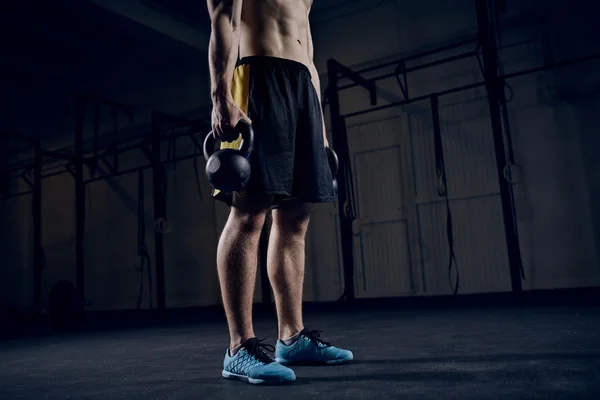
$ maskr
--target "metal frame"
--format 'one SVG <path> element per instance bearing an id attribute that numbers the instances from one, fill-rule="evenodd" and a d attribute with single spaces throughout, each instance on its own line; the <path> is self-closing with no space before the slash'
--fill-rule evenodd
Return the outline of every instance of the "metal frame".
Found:
<path id="1" fill-rule="evenodd" d="M 41 310 L 41 287 L 43 264 L 42 232 L 42 182 L 41 184 L 43 150 L 42 152 L 39 138 L 35 138 L 8 132 L 0 132 L 0 137 L 11 139 L 24 142 L 30 145 L 34 149 L 33 164 L 29 166 L 19 175 L 32 189 L 28 192 L 32 194 L 32 216 L 33 250 L 33 286 L 34 296 L 33 303 L 34 305 L 33 310 L 34 316 L 38 316 Z M 10 180 L 10 175 L 11 171 L 10 166 L 5 166 L 7 175 L 6 178 Z M 26 173 L 33 171 L 33 182 L 27 178 Z M 3 194 L 2 199 L 10 198 L 10 194 Z"/>
<path id="2" fill-rule="evenodd" d="M 515 209 L 512 197 L 512 185 L 505 176 L 507 157 L 505 147 L 508 133 L 503 126 L 500 105 L 505 102 L 504 93 L 505 80 L 574 64 L 600 59 L 600 53 L 523 70 L 503 75 L 499 74 L 499 59 L 494 26 L 489 22 L 488 7 L 488 0 L 475 0 L 478 28 L 478 34 L 473 38 L 356 71 L 350 69 L 334 59 L 330 59 L 327 64 L 328 84 L 326 95 L 328 100 L 333 141 L 332 146 L 339 156 L 340 166 L 338 179 L 339 189 L 338 207 L 342 250 L 342 262 L 344 273 L 344 290 L 340 300 L 355 301 L 354 284 L 354 260 L 352 227 L 353 217 L 348 198 L 353 194 L 346 127 L 346 120 L 353 117 L 427 100 L 482 87 L 486 88 L 490 113 L 496 159 L 496 166 L 500 190 L 512 289 L 518 299 L 522 295 L 522 264 L 515 218 Z M 484 77 L 482 81 L 416 97 L 409 97 L 407 73 L 471 57 L 479 57 L 483 59 L 482 68 Z M 340 91 L 360 86 L 369 92 L 372 107 L 358 111 L 342 114 L 340 103 Z M 403 81 L 399 81 L 404 99 L 384 105 L 377 105 L 376 81 L 401 76 Z M 475 49 L 409 68 L 405 67 L 407 61 L 413 61 L 429 56 L 470 45 L 476 45 Z M 362 74 L 380 71 L 378 75 L 366 79 Z M 394 73 L 380 72 L 385 69 L 395 65 L 396 69 Z M 339 85 L 342 78 L 350 79 L 352 83 Z"/>
<path id="3" fill-rule="evenodd" d="M 10 179 L 21 178 L 29 185 L 30 190 L 4 195 L 3 200 L 31 194 L 33 215 L 34 283 L 34 308 L 37 315 L 42 310 L 41 287 L 43 265 L 42 228 L 42 180 L 65 173 L 70 173 L 74 177 L 75 191 L 75 218 L 76 222 L 75 249 L 76 287 L 79 304 L 78 309 L 81 316 L 87 303 L 85 296 L 85 265 L 84 261 L 85 249 L 85 186 L 90 183 L 148 169 L 152 169 L 153 183 L 153 210 L 155 221 L 166 217 L 166 202 L 164 190 L 165 178 L 164 165 L 194 158 L 202 155 L 202 140 L 197 137 L 198 132 L 205 136 L 210 129 L 207 118 L 192 120 L 155 111 L 151 115 L 151 128 L 148 134 L 119 143 L 113 143 L 103 148 L 99 145 L 98 132 L 94 132 L 92 143 L 93 151 L 85 151 L 84 146 L 85 112 L 88 106 L 103 107 L 114 113 L 121 113 L 132 119 L 135 110 L 133 106 L 113 101 L 89 94 L 79 94 L 75 99 L 76 121 L 73 151 L 49 151 L 40 149 L 40 140 L 12 134 L 11 137 L 30 142 L 35 150 L 33 159 L 7 166 Z M 155 255 L 157 308 L 164 309 L 166 301 L 165 296 L 164 250 L 163 233 L 155 228 Z M 175 141 L 181 138 L 188 138 L 197 151 L 193 154 L 174 158 L 163 158 L 160 145 L 166 141 Z M 147 156 L 148 164 L 126 169 L 119 168 L 119 155 L 134 150 L 139 150 Z M 62 168 L 57 172 L 43 174 L 43 165 L 46 158 L 63 161 Z M 95 169 L 101 162 L 110 172 L 84 180 L 85 168 Z M 33 171 L 33 181 L 27 177 Z M 10 134 L 2 133 L 5 137 Z"/>

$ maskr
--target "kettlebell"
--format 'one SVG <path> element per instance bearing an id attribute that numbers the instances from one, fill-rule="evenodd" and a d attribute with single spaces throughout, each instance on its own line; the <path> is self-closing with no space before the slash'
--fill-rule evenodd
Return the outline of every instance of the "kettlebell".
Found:
<path id="1" fill-rule="evenodd" d="M 333 179 L 333 186 L 336 197 L 338 193 L 338 186 L 336 178 L 339 168 L 339 162 L 338 157 L 334 150 L 330 147 L 326 147 L 326 151 L 329 164 Z"/>
<path id="2" fill-rule="evenodd" d="M 213 135 L 212 131 L 206 136 L 203 147 L 204 156 L 207 161 L 205 171 L 209 183 L 215 188 L 226 193 L 230 193 L 244 189 L 247 185 L 251 174 L 251 165 L 249 159 L 253 149 L 254 139 L 254 133 L 252 127 L 248 122 L 240 120 L 236 127 L 236 131 L 240 132 L 242 139 L 240 149 L 226 148 L 215 151 L 216 139 Z"/>

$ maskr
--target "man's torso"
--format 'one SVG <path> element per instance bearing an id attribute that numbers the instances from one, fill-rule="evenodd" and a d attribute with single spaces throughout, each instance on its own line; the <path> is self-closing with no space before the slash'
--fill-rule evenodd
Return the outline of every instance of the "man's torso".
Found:
<path id="1" fill-rule="evenodd" d="M 241 18 L 240 57 L 260 55 L 284 58 L 296 61 L 306 65 L 310 62 L 308 58 L 308 13 L 312 0 L 244 0 Z"/>

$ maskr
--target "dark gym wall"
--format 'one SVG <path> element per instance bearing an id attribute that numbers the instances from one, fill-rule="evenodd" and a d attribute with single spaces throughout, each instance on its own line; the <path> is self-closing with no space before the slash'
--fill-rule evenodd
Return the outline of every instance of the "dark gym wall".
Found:
<path id="1" fill-rule="evenodd" d="M 598 201 L 596 173 L 591 173 L 596 157 L 588 149 L 598 142 L 592 125 L 594 120 L 588 110 L 598 107 L 600 77 L 598 72 L 600 64 L 597 60 L 532 75 L 529 80 L 525 77 L 515 80 L 515 86 L 524 93 L 508 106 L 514 128 L 518 161 L 523 165 L 524 183 L 518 203 L 522 221 L 522 241 L 529 268 L 529 282 L 535 288 L 598 286 L 600 242 L 597 235 L 598 218 L 596 207 Z M 538 25 L 539 56 L 543 62 L 548 63 L 600 53 L 600 47 L 595 39 L 599 30 L 592 16 L 595 8 L 592 2 L 583 1 L 576 4 L 555 0 L 544 4 L 544 8 L 536 9 Z"/>
<path id="2" fill-rule="evenodd" d="M 591 211 L 589 217 L 593 225 L 593 235 L 589 235 L 596 245 L 597 260 L 600 260 L 600 210 L 597 205 L 600 201 L 600 164 L 597 150 L 600 144 L 600 138 L 598 134 L 597 114 L 600 109 L 600 84 L 599 63 L 595 62 L 559 70 L 556 76 L 554 98 L 570 105 L 573 112 L 574 124 L 564 129 L 564 136 L 574 137 L 574 145 L 581 150 L 581 161 L 586 172 L 582 176 L 589 188 L 589 192 L 582 194 L 582 202 L 589 204 Z M 550 25 L 548 30 L 555 58 L 573 57 L 600 52 L 600 43 L 597 39 L 600 35 L 600 26 L 594 20 L 593 16 L 597 11 L 597 5 L 590 0 L 574 3 L 556 2 L 551 10 Z M 564 174 L 572 178 L 572 170 L 565 168 Z M 575 268 L 583 268 L 580 262 L 574 265 Z M 600 267 L 597 263 L 594 270 L 599 271 Z"/>
<path id="3" fill-rule="evenodd" d="M 60 35 L 63 40 L 50 40 L 55 59 L 43 60 L 33 51 L 20 56 L 19 63 L 29 75 L 30 90 L 24 91 L 20 81 L 2 81 L 3 87 L 9 88 L 10 102 L 3 96 L 7 118 L 3 120 L 2 130 L 43 137 L 43 148 L 54 150 L 72 146 L 75 123 L 75 93 L 84 91 L 112 100 L 135 105 L 136 113 L 132 123 L 120 113 L 117 134 L 119 138 L 149 132 L 150 112 L 156 110 L 176 114 L 205 114 L 209 99 L 206 55 L 197 49 L 95 5 L 89 5 L 68 15 L 68 10 L 46 10 L 62 15 L 57 20 L 72 21 L 79 18 L 78 24 L 55 26 L 49 21 L 30 20 L 22 10 L 16 10 L 23 19 L 23 36 L 43 23 L 51 38 Z M 136 270 L 138 175 L 134 173 L 117 178 L 92 183 L 87 186 L 86 245 L 86 280 L 91 309 L 135 308 L 141 273 Z M 181 304 L 215 303 L 214 285 L 197 291 L 196 282 L 215 280 L 213 262 L 216 243 L 214 204 L 206 199 L 209 188 L 200 174 L 204 202 L 199 198 L 192 161 L 177 164 L 177 179 L 173 168 L 169 168 L 168 209 L 174 211 L 177 227 L 166 242 L 166 261 L 171 266 L 166 273 L 168 305 Z M 75 280 L 74 255 L 74 184 L 71 175 L 65 174 L 43 180 L 43 241 L 46 261 L 42 281 L 42 299 L 46 300 L 52 285 L 60 279 Z M 29 312 L 32 300 L 31 199 L 26 196 L 2 201 L 2 261 L 2 307 L 17 307 Z M 145 171 L 146 233 L 150 254 L 153 250 L 152 184 L 150 171 Z M 59 58 L 73 46 L 87 46 L 87 59 L 74 66 L 62 65 Z M 114 126 L 109 110 L 101 109 L 98 129 L 103 136 L 113 134 Z M 121 156 L 121 168 L 134 167 L 148 162 L 138 150 Z M 84 139 L 91 141 L 94 128 L 93 106 L 87 106 Z M 95 26 L 98 39 L 93 41 L 80 32 L 79 24 Z M 180 156 L 192 152 L 191 144 L 180 141 L 175 152 Z M 21 182 L 12 182 L 25 191 L 27 186 Z M 148 305 L 146 294 L 143 305 Z"/>
<path id="4" fill-rule="evenodd" d="M 515 185 L 517 213 L 527 289 L 588 286 L 600 283 L 598 270 L 600 219 L 592 206 L 600 197 L 595 154 L 598 95 L 592 89 L 584 96 L 578 93 L 595 79 L 588 75 L 599 67 L 590 63 L 584 71 L 573 67 L 523 77 L 509 82 L 515 96 L 508 105 L 517 163 L 522 166 L 519 183 Z M 431 111 L 427 102 L 350 119 L 348 132 L 363 215 L 363 228 L 356 232 L 356 284 L 362 297 L 450 294 L 446 273 L 448 248 L 445 242 L 444 212 L 435 194 L 431 134 Z M 442 100 L 441 113 L 454 220 L 462 293 L 502 291 L 511 289 L 499 211 L 485 93 L 483 88 Z M 355 70 L 450 43 L 476 33 L 476 15 L 473 1 L 323 0 L 315 2 L 313 24 L 316 63 L 325 89 L 326 61 L 332 57 Z M 205 52 L 115 15 L 111 16 L 135 38 L 147 38 L 125 61 L 106 62 L 105 70 L 91 87 L 100 95 L 137 106 L 139 111 L 131 127 L 148 122 L 152 108 L 176 114 L 208 106 L 208 81 Z M 170 168 L 167 203 L 175 229 L 165 237 L 167 306 L 216 304 L 219 300 L 214 261 L 217 240 L 228 212 L 226 208 L 209 200 L 200 162 L 202 200 L 198 194 L 191 160 Z M 134 308 L 140 276 L 136 267 L 137 220 L 137 174 L 89 185 L 86 245 L 86 267 L 91 309 Z M 532 42 L 503 51 L 506 73 L 543 64 L 551 53 L 558 59 L 592 51 L 586 44 L 596 28 L 584 5 L 573 15 L 566 0 L 557 0 L 540 5 L 533 1 L 507 1 L 507 14 L 501 17 L 504 43 Z M 0 203 L 3 268 L 9 278 L 3 281 L 3 303 L 25 309 L 31 305 L 31 225 L 29 196 Z M 74 279 L 73 222 L 73 181 L 66 175 L 44 182 L 44 240 L 47 262 L 43 283 L 43 299 L 56 279 Z M 335 301 L 343 289 L 336 204 L 316 206 L 307 240 L 306 300 Z M 32 106 L 23 108 L 25 97 L 19 88 L 12 89 L 17 104 L 31 114 L 14 116 L 8 129 L 40 132 L 39 128 L 27 129 L 24 120 L 48 130 L 49 146 L 56 148 L 70 143 L 74 120 L 71 103 L 75 91 L 48 77 L 44 97 L 38 96 Z M 410 93 L 418 95 L 477 81 L 481 76 L 476 60 L 471 58 L 409 75 Z M 343 113 L 368 107 L 368 97 L 362 89 L 354 89 L 341 93 Z M 395 79 L 379 82 L 380 105 L 402 97 Z M 386 202 L 364 195 L 383 185 L 395 190 L 379 194 Z M 568 100 L 554 97 L 556 81 L 573 96 Z M 386 232 L 368 220 L 400 221 Z M 142 161 L 142 154 L 132 154 L 122 162 L 133 165 Z M 146 220 L 148 242 L 152 252 L 152 218 Z M 191 150 L 183 140 L 176 148 L 179 155 Z M 146 193 L 147 215 L 150 211 L 151 197 Z M 146 189 L 151 190 L 149 174 L 145 175 Z M 106 130 L 112 129 L 110 118 L 106 117 Z"/>

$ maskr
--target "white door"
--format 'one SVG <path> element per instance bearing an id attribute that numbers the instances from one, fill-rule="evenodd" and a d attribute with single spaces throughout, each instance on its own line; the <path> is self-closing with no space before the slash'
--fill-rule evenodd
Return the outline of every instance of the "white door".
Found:
<path id="1" fill-rule="evenodd" d="M 348 127 L 348 135 L 352 164 L 353 179 L 356 199 L 356 209 L 357 217 L 353 225 L 354 238 L 355 278 L 355 292 L 357 298 L 400 296 L 410 294 L 413 289 L 413 284 L 410 251 L 409 217 L 406 203 L 408 184 L 403 166 L 402 135 L 402 124 L 400 118 L 392 118 Z"/>

